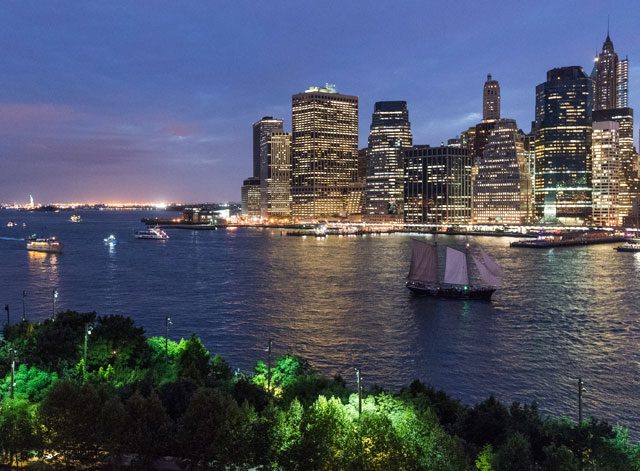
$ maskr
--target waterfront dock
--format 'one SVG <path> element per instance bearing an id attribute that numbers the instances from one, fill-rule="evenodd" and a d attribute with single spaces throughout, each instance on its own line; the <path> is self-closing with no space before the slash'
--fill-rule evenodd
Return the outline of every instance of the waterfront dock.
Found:
<path id="1" fill-rule="evenodd" d="M 612 233 L 605 233 L 596 232 L 592 233 L 568 233 L 548 235 L 544 235 L 532 240 L 521 240 L 510 243 L 510 247 L 517 248 L 543 248 L 566 247 L 588 245 L 618 243 L 623 242 L 627 239 L 623 235 Z"/>

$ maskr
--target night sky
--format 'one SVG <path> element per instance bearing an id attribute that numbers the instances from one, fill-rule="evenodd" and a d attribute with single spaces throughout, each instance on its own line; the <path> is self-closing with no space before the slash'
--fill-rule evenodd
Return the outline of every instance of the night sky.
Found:
<path id="1" fill-rule="evenodd" d="M 479 1 L 369 1 L 365 2 L 251 1 L 158 2 L 109 0 L 101 2 L 25 1 L 3 2 L 0 8 L 0 202 L 28 202 L 29 193 L 39 202 L 86 201 L 239 201 L 241 184 L 252 169 L 251 124 L 265 114 L 284 118 L 287 131 L 291 126 L 291 96 L 313 84 L 335 83 L 340 92 L 360 96 L 360 146 L 365 146 L 374 101 L 407 100 L 416 144 L 438 144 L 480 120 L 483 81 L 489 71 L 502 85 L 502 116 L 517 119 L 519 126 L 528 132 L 534 111 L 534 88 L 554 66 L 582 65 L 588 73 L 606 35 L 607 15 L 611 15 L 611 36 L 617 53 L 630 58 L 630 105 L 640 112 L 640 5 L 637 0 L 619 1 L 594 0 L 517 2 Z"/>

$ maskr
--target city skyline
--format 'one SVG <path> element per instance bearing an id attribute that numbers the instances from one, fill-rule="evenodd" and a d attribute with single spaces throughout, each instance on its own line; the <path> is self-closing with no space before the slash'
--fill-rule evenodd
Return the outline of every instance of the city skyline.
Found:
<path id="1" fill-rule="evenodd" d="M 267 114 L 284 120 L 284 130 L 291 130 L 290 97 L 314 84 L 336 83 L 339 92 L 359 96 L 359 147 L 366 145 L 370 116 L 376 101 L 403 100 L 409 105 L 415 144 L 438 145 L 482 119 L 482 86 L 487 73 L 500 82 L 502 115 L 514 119 L 526 133 L 534 116 L 535 89 L 550 68 L 579 65 L 588 73 L 606 35 L 607 15 L 611 15 L 610 35 L 617 52 L 630 59 L 629 106 L 637 109 L 640 74 L 640 51 L 633 39 L 634 23 L 620 12 L 634 3 L 600 6 L 600 1 L 581 4 L 580 24 L 574 24 L 570 5 L 500 6 L 495 19 L 479 5 L 463 3 L 433 12 L 428 5 L 409 4 L 389 10 L 387 3 L 377 3 L 364 10 L 349 5 L 340 8 L 340 18 L 330 6 L 305 16 L 305 5 L 278 4 L 258 18 L 253 16 L 249 2 L 217 9 L 202 3 L 179 9 L 170 5 L 151 15 L 144 5 L 73 6 L 64 3 L 56 6 L 29 4 L 7 7 L 0 35 L 5 57 L 0 76 L 0 157 L 5 164 L 0 175 L 0 202 L 24 201 L 33 193 L 38 202 L 135 200 L 140 201 L 240 201 L 239 185 L 252 171 L 251 124 Z M 433 24 L 444 22 L 429 30 L 420 20 L 428 14 Z M 357 19 L 358 23 L 351 31 L 343 28 Z M 475 19 L 484 28 L 468 28 Z M 401 33 L 396 39 L 393 29 L 401 24 Z M 296 45 L 287 43 L 293 37 L 300 39 Z"/>

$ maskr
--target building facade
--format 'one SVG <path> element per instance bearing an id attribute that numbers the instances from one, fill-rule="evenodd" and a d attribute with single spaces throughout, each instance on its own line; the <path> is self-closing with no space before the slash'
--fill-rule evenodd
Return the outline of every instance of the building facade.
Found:
<path id="1" fill-rule="evenodd" d="M 386 101 L 375 103 L 368 141 L 365 195 L 365 213 L 367 220 L 378 222 L 401 222 L 403 218 L 402 214 L 404 185 L 403 176 L 403 158 L 404 150 L 412 146 L 412 137 L 406 101 Z"/>
<path id="2" fill-rule="evenodd" d="M 523 145 L 515 120 L 504 119 L 496 121 L 493 129 L 487 139 L 483 154 L 478 160 L 473 189 L 473 222 L 480 224 L 504 224 L 517 225 L 530 223 L 532 218 L 532 201 L 531 180 Z"/>
<path id="3" fill-rule="evenodd" d="M 593 121 L 592 148 L 593 216 L 593 224 L 599 226 L 618 226 L 622 224 L 623 216 L 619 208 L 620 184 L 623 177 L 619 149 L 619 124 L 614 121 Z"/>
<path id="4" fill-rule="evenodd" d="M 268 172 L 266 180 L 267 192 L 267 216 L 268 220 L 285 220 L 290 218 L 291 212 L 291 133 L 277 132 L 271 134 L 268 141 Z"/>
<path id="5" fill-rule="evenodd" d="M 332 85 L 326 87 L 312 87 L 305 91 L 292 97 L 292 216 L 298 220 L 312 220 L 343 217 L 353 214 L 362 208 L 362 185 L 357 183 L 358 165 L 358 96 L 339 94 Z"/>
<path id="6" fill-rule="evenodd" d="M 588 221 L 591 215 L 591 147 L 592 81 L 585 74 L 581 67 L 572 66 L 553 69 L 547 73 L 547 81 L 536 87 L 535 153 L 536 157 L 535 186 L 535 200 L 537 216 L 549 221 L 556 220 L 567 223 L 578 224 Z"/>
<path id="7" fill-rule="evenodd" d="M 438 147 L 422 146 L 414 146 L 404 152 L 404 219 L 406 223 L 414 223 L 438 225 L 443 224 L 452 225 L 469 223 L 471 219 L 471 158 L 466 148 L 443 146 Z"/>
<path id="8" fill-rule="evenodd" d="M 241 196 L 242 214 L 250 218 L 254 218 L 259 219 L 261 216 L 261 203 L 260 180 L 254 177 L 247 178 L 249 179 L 244 180 L 241 189 Z"/>
<path id="9" fill-rule="evenodd" d="M 266 116 L 253 124 L 253 151 L 254 177 L 260 179 L 261 203 L 261 217 L 267 219 L 268 201 L 268 195 L 267 182 L 269 170 L 269 141 L 272 133 L 283 133 L 283 119 Z"/>
<path id="10" fill-rule="evenodd" d="M 497 120 L 500 119 L 500 87 L 498 81 L 492 79 L 491 74 L 487 74 L 487 79 L 484 85 L 483 94 L 483 121 Z"/>

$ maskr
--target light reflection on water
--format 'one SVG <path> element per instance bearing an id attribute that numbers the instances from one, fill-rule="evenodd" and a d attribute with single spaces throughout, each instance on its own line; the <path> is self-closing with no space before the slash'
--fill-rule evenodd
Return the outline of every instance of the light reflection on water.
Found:
<path id="1" fill-rule="evenodd" d="M 282 236 L 280 230 L 170 231 L 171 240 L 163 242 L 134 240 L 131 232 L 139 226 L 140 213 L 85 212 L 79 224 L 68 223 L 66 214 L 19 214 L 0 211 L 0 227 L 9 219 L 28 222 L 29 231 L 59 236 L 66 246 L 61 256 L 26 252 L 22 241 L 0 240 L 0 301 L 20 307 L 22 290 L 27 289 L 27 317 L 43 319 L 51 312 L 51 288 L 60 289 L 59 307 L 131 315 L 152 335 L 163 335 L 164 315 L 173 317 L 172 337 L 200 334 L 210 350 L 226 355 L 232 365 L 248 370 L 264 353 L 268 338 L 273 337 L 276 352 L 293 351 L 306 357 L 327 374 L 338 373 L 352 381 L 354 366 L 361 366 L 365 382 L 396 388 L 417 378 L 441 388 L 470 403 L 494 394 L 503 400 L 538 401 L 543 410 L 574 417 L 576 413 L 575 382 L 580 375 L 586 382 L 585 413 L 625 423 L 640 433 L 640 387 L 637 382 L 640 358 L 637 348 L 640 331 L 637 318 L 640 254 L 616 253 L 609 245 L 547 250 L 509 249 L 509 238 L 470 237 L 497 257 L 507 274 L 504 288 L 496 293 L 493 303 L 413 298 L 404 287 L 410 249 L 408 236 L 303 238 Z M 0 228 L 0 236 L 22 238 L 21 229 Z M 464 243 L 467 238 L 438 236 L 438 243 Z M 119 240 L 113 248 L 102 242 L 112 232 Z"/>

